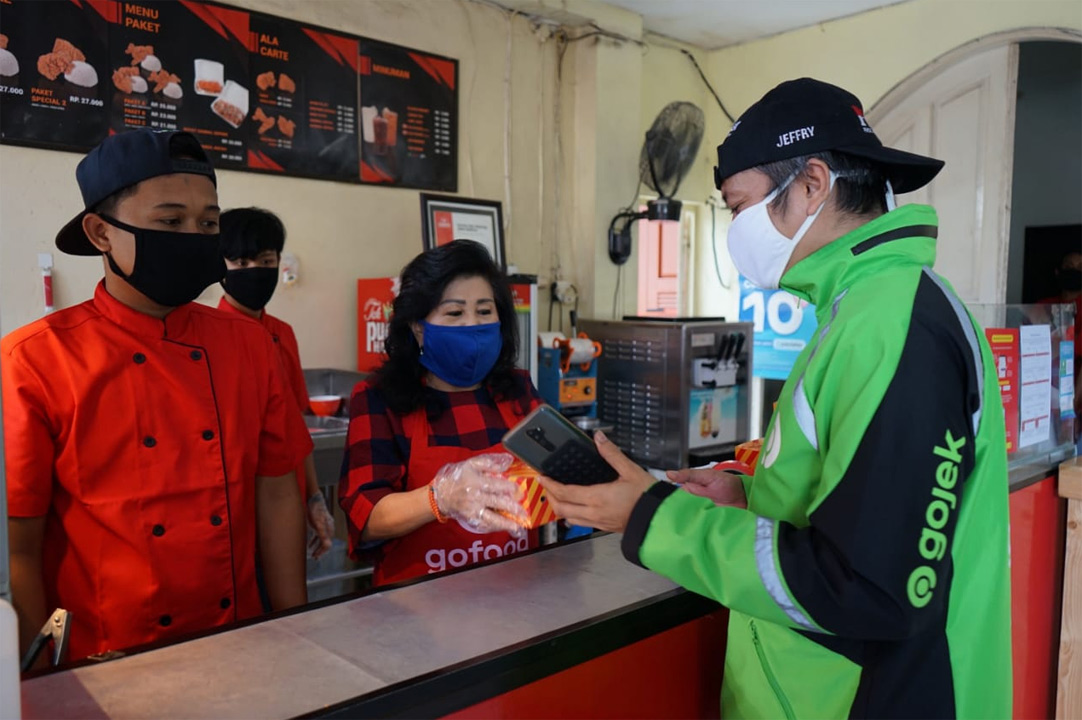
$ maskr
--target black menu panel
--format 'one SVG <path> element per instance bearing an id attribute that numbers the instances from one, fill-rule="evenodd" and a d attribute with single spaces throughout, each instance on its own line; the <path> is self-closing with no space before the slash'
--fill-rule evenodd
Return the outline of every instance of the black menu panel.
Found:
<path id="1" fill-rule="evenodd" d="M 104 139 L 108 130 L 107 104 L 111 93 L 108 46 L 109 4 L 85 2 L 41 2 L 37 0 L 6 0 L 0 4 L 0 138 L 17 140 L 64 149 L 88 150 Z"/>
<path id="2" fill-rule="evenodd" d="M 454 192 L 457 188 L 457 60 L 216 3 L 197 0 L 0 0 L 0 142 L 85 152 L 111 134 L 139 128 L 188 131 L 196 135 L 216 167 Z"/>
<path id="3" fill-rule="evenodd" d="M 457 191 L 457 61 L 390 44 L 362 38 L 360 42 L 361 64 L 360 68 L 361 178 L 364 182 L 449 191 Z"/>
<path id="4" fill-rule="evenodd" d="M 250 83 L 253 89 L 252 114 L 248 120 L 249 138 L 248 164 L 251 168 L 294 174 L 354 181 L 358 174 L 357 86 L 359 61 L 358 40 L 269 16 L 253 15 L 251 19 L 253 50 L 250 56 Z"/>
<path id="5" fill-rule="evenodd" d="M 246 167 L 246 118 L 249 113 L 249 76 L 248 69 L 249 15 L 246 11 L 198 2 L 182 0 L 145 0 L 118 3 L 117 19 L 110 36 L 112 103 L 110 126 L 115 132 L 144 127 L 191 132 L 196 135 L 216 167 L 241 168 Z"/>

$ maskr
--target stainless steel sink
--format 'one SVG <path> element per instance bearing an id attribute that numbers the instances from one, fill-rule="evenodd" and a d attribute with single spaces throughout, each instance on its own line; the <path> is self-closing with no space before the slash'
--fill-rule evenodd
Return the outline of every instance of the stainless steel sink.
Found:
<path id="1" fill-rule="evenodd" d="M 308 428 L 313 435 L 325 433 L 344 433 L 348 430 L 349 419 L 346 417 L 305 415 L 305 421 Z"/>

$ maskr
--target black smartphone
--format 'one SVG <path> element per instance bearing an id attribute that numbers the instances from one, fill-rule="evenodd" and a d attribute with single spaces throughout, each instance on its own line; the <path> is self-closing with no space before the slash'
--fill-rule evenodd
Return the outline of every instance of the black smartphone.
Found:
<path id="1" fill-rule="evenodd" d="M 599 454 L 593 440 L 551 406 L 541 405 L 529 414 L 503 437 L 502 442 L 506 449 L 536 470 L 563 484 L 588 485 L 610 482 L 617 478 L 618 474 Z"/>

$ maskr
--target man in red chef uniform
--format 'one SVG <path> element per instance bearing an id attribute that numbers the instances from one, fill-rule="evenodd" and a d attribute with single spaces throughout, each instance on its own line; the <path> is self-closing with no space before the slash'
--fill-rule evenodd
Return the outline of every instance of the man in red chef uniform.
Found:
<path id="1" fill-rule="evenodd" d="M 47 316 L 4 337 L 0 346 L 13 598 L 24 649 L 56 606 L 71 612 L 70 659 L 160 640 L 260 614 L 255 565 L 257 542 L 271 603 L 277 610 L 305 603 L 304 517 L 294 470 L 313 447 L 304 422 L 284 383 L 281 364 L 269 335 L 257 323 L 191 302 L 209 285 L 222 279 L 225 270 L 218 248 L 218 208 L 215 173 L 197 140 L 190 134 L 138 130 L 109 137 L 80 162 L 76 174 L 86 209 L 60 230 L 55 243 L 65 254 L 103 256 L 105 276 L 91 300 Z"/>

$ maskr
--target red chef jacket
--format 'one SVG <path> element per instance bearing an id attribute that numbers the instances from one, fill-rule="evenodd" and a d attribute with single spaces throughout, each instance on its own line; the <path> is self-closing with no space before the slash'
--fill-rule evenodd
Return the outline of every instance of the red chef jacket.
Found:
<path id="1" fill-rule="evenodd" d="M 313 444 L 288 390 L 272 340 L 258 324 L 193 303 L 179 307 L 162 320 L 138 312 L 116 301 L 100 283 L 92 300 L 55 313 L 11 333 L 0 342 L 9 515 L 16 517 L 46 517 L 43 562 L 48 609 L 63 607 L 71 612 L 70 659 L 197 631 L 261 613 L 255 574 L 256 540 L 255 476 L 281 476 L 296 468 Z"/>
<path id="2" fill-rule="evenodd" d="M 271 315 L 264 310 L 257 321 L 236 308 L 223 297 L 217 306 L 221 310 L 260 323 L 270 335 L 277 349 L 282 365 L 290 394 L 295 398 L 301 413 L 307 413 L 309 409 L 309 398 L 299 354 L 299 346 L 292 328 L 289 324 Z M 303 461 L 296 469 L 302 502 L 308 500 L 305 467 Z"/>

